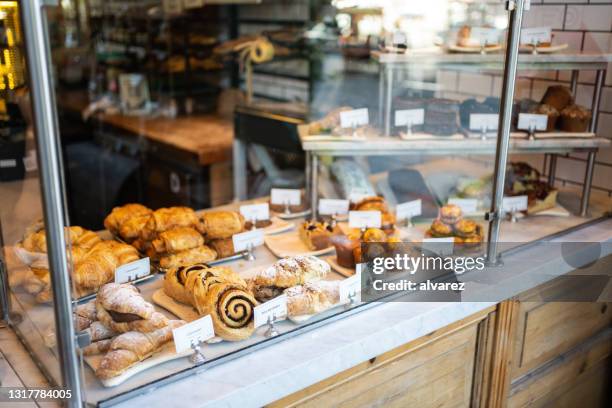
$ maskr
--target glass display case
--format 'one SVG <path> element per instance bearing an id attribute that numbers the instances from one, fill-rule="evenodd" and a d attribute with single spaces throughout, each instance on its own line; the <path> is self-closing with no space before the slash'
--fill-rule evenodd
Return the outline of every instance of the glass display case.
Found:
<path id="1" fill-rule="evenodd" d="M 7 111 L 0 163 L 24 162 L 24 171 L 2 181 L 1 236 L 3 244 L 3 313 L 52 383 L 78 391 L 71 405 L 108 406 L 364 310 L 377 304 L 359 300 L 362 243 L 448 243 L 486 253 L 491 264 L 498 262 L 497 242 L 523 243 L 548 237 L 599 217 L 610 210 L 610 199 L 594 200 L 590 193 L 596 152 L 611 143 L 596 134 L 601 90 L 612 55 L 569 52 L 537 30 L 521 30 L 524 1 L 507 2 L 440 0 L 420 4 L 396 1 L 83 1 L 79 0 L 41 8 L 36 1 L 19 2 L 24 32 L 14 23 L 2 26 L 13 65 L 2 72 L 0 89 Z M 523 100 L 517 75 L 539 71 L 570 71 L 569 85 L 548 88 L 540 102 Z M 554 184 L 558 156 L 576 152 L 587 154 L 584 182 L 580 189 Z M 590 109 L 573 104 L 581 69 L 596 70 Z M 24 75 L 18 51 L 26 55 L 29 80 L 16 91 Z M 1 2 L 0 23 L 13 18 L 13 8 Z M 14 160 L 4 155 L 17 143 L 23 144 Z"/>

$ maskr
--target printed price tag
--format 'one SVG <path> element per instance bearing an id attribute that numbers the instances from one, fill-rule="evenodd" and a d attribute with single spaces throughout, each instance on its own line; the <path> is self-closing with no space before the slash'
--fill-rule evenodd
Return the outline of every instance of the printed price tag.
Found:
<path id="1" fill-rule="evenodd" d="M 259 305 L 254 308 L 254 327 L 256 328 L 265 325 L 269 321 L 273 322 L 283 320 L 287 317 L 287 295 L 281 295 L 269 301 Z"/>
<path id="2" fill-rule="evenodd" d="M 395 126 L 411 126 L 420 125 L 424 124 L 424 109 L 411 109 L 407 110 L 395 110 Z"/>
<path id="3" fill-rule="evenodd" d="M 163 0 L 163 5 L 162 3 L 164 13 L 167 14 L 179 14 L 181 13 L 183 9 L 181 0 Z"/>
<path id="4" fill-rule="evenodd" d="M 339 285 L 339 300 L 341 304 L 350 303 L 352 297 L 355 302 L 361 302 L 361 264 L 356 264 L 356 273 L 352 276 L 341 281 Z"/>
<path id="5" fill-rule="evenodd" d="M 17 166 L 17 161 L 14 159 L 2 159 L 4 160 L 0 160 L 0 168 L 13 168 Z"/>
<path id="6" fill-rule="evenodd" d="M 499 39 L 500 33 L 497 29 L 493 28 L 483 27 L 472 27 L 470 31 L 470 37 L 478 41 L 481 45 L 488 44 L 499 44 Z"/>
<path id="7" fill-rule="evenodd" d="M 469 124 L 470 130 L 481 131 L 496 131 L 498 128 L 499 118 L 499 114 L 470 114 L 469 120 Z"/>
<path id="8" fill-rule="evenodd" d="M 466 215 L 473 214 L 477 212 L 478 206 L 478 200 L 476 199 L 451 198 L 450 198 L 449 197 L 448 204 L 452 204 L 456 205 L 461 208 L 462 212 Z"/>
<path id="9" fill-rule="evenodd" d="M 271 191 L 271 201 L 273 204 L 284 205 L 300 205 L 301 201 L 301 191 L 298 189 L 282 189 L 272 188 Z"/>
<path id="10" fill-rule="evenodd" d="M 551 42 L 552 35 L 551 31 L 551 27 L 537 27 L 533 28 L 523 28 L 521 31 L 521 36 L 520 40 L 521 44 L 525 44 L 534 45 L 540 43 L 547 43 Z"/>
<path id="11" fill-rule="evenodd" d="M 321 215 L 337 215 L 344 214 L 348 213 L 349 207 L 349 200 L 335 199 L 319 199 L 319 205 L 318 210 Z"/>
<path id="12" fill-rule="evenodd" d="M 125 283 L 130 282 L 142 277 L 149 275 L 151 271 L 150 266 L 150 259 L 147 257 L 122 265 L 115 269 L 115 283 Z"/>
<path id="13" fill-rule="evenodd" d="M 251 247 L 254 248 L 260 246 L 264 244 L 264 234 L 262 229 L 256 229 L 254 230 L 232 235 L 232 240 L 235 253 L 247 250 Z"/>
<path id="14" fill-rule="evenodd" d="M 422 244 L 423 249 L 434 253 L 440 256 L 448 256 L 453 254 L 454 248 L 454 237 L 447 237 L 445 238 L 427 238 L 423 239 Z"/>
<path id="15" fill-rule="evenodd" d="M 406 34 L 402 31 L 396 30 L 395 32 L 394 30 L 392 41 L 393 45 L 406 45 L 407 41 L 407 39 Z"/>
<path id="16" fill-rule="evenodd" d="M 204 0 L 183 0 L 183 5 L 185 9 L 196 8 L 203 7 L 204 5 Z"/>
<path id="17" fill-rule="evenodd" d="M 349 211 L 349 228 L 381 228 L 381 211 Z"/>
<path id="18" fill-rule="evenodd" d="M 240 212 L 247 221 L 251 221 L 266 220 L 270 218 L 269 207 L 269 203 L 262 203 L 258 204 L 246 205 L 240 206 Z"/>
<path id="19" fill-rule="evenodd" d="M 422 200 L 420 199 L 415 200 L 399 204 L 396 207 L 396 215 L 397 219 L 402 220 L 411 218 L 416 216 L 420 216 L 422 213 Z"/>
<path id="20" fill-rule="evenodd" d="M 519 115 L 517 128 L 523 130 L 536 130 L 545 131 L 547 128 L 548 116 L 540 114 L 532 114 L 520 113 Z"/>
<path id="21" fill-rule="evenodd" d="M 192 347 L 208 340 L 215 336 L 212 319 L 210 315 L 205 315 L 205 316 L 172 330 L 175 347 L 177 353 L 182 353 L 191 349 Z"/>
<path id="22" fill-rule="evenodd" d="M 524 211 L 528 209 L 528 198 L 525 194 L 521 196 L 503 197 L 502 206 L 502 210 L 506 212 L 511 212 Z"/>
<path id="23" fill-rule="evenodd" d="M 347 111 L 340 112 L 340 123 L 342 128 L 349 128 L 367 125 L 369 122 L 368 108 L 365 108 Z"/>
<path id="24" fill-rule="evenodd" d="M 34 150 L 29 150 L 27 154 L 23 159 L 23 163 L 25 168 L 27 172 L 35 171 L 37 168 L 37 164 L 36 155 Z"/>

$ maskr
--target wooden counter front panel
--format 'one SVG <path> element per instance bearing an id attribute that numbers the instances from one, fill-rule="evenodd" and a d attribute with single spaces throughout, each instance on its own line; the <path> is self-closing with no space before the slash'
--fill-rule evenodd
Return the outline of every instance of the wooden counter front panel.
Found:
<path id="1" fill-rule="evenodd" d="M 544 303 L 540 302 L 523 302 L 520 307 L 513 359 L 513 368 L 511 378 L 516 379 L 557 356 L 562 354 L 609 326 L 612 322 L 612 305 L 607 303 L 565 302 Z"/>
<path id="2" fill-rule="evenodd" d="M 370 361 L 274 403 L 269 407 L 323 407 L 328 406 L 353 408 L 378 406 L 393 407 L 417 407 L 421 408 L 434 407 L 466 407 L 470 405 L 478 326 L 478 321 L 473 321 L 444 335 L 436 333 L 380 356 Z"/>

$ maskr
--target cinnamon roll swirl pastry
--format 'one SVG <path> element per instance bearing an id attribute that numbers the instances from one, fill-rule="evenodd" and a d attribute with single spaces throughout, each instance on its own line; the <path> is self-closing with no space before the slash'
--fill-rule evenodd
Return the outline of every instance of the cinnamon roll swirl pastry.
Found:
<path id="1" fill-rule="evenodd" d="M 191 273 L 195 273 L 196 274 L 209 268 L 207 265 L 200 263 L 196 263 L 188 266 L 180 266 L 169 269 L 164 277 L 163 286 L 164 293 L 178 302 L 193 306 L 194 305 L 193 298 L 193 294 L 186 287 L 187 279 Z"/>
<path id="2" fill-rule="evenodd" d="M 228 341 L 239 341 L 250 337 L 254 331 L 254 308 L 258 303 L 248 289 L 245 281 L 228 267 L 205 267 L 207 268 L 188 274 L 185 286 L 187 291 L 191 292 L 193 299 L 193 305 L 200 315 L 210 314 L 216 335 Z"/>

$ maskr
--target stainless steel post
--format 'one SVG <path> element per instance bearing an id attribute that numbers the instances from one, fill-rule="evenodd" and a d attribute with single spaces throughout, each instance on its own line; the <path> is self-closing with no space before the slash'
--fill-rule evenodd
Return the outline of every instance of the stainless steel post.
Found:
<path id="1" fill-rule="evenodd" d="M 590 198 L 596 154 L 596 151 L 590 151 L 588 155 L 585 176 L 584 180 L 580 208 L 580 216 L 584 217 L 587 215 Z M 596 76 L 595 90 L 594 91 L 592 106 L 592 117 L 589 129 L 593 133 L 597 132 L 598 116 L 601 99 L 601 93 L 605 79 L 606 71 L 604 70 L 598 70 Z"/>
<path id="2" fill-rule="evenodd" d="M 247 200 L 247 160 L 246 143 L 238 138 L 234 138 L 233 147 L 233 169 L 234 191 L 234 200 L 238 201 Z"/>
<path id="3" fill-rule="evenodd" d="M 556 174 L 557 154 L 552 153 L 554 154 L 550 154 L 550 159 L 548 171 L 548 183 L 550 186 L 554 186 Z"/>
<path id="4" fill-rule="evenodd" d="M 386 65 L 385 88 L 385 111 L 384 126 L 385 136 L 389 136 L 391 132 L 391 120 L 392 112 L 391 114 L 392 106 L 392 98 L 393 80 L 394 82 L 393 74 L 394 74 L 392 65 Z"/>
<path id="5" fill-rule="evenodd" d="M 572 70 L 571 73 L 571 77 L 570 88 L 573 96 L 577 94 L 578 79 L 579 77 L 579 71 L 577 70 Z"/>
<path id="6" fill-rule="evenodd" d="M 383 127 L 384 113 L 384 89 L 385 91 L 384 76 L 385 78 L 383 65 L 379 62 L 379 86 L 378 93 L 379 91 L 378 100 L 378 126 Z"/>
<path id="7" fill-rule="evenodd" d="M 78 407 L 82 405 L 82 398 L 80 384 L 79 368 L 72 316 L 71 293 L 65 244 L 64 226 L 65 222 L 61 156 L 55 96 L 53 86 L 52 69 L 46 14 L 41 5 L 41 0 L 25 0 L 20 2 L 22 9 L 21 16 L 26 48 L 30 88 L 38 153 L 38 164 L 41 181 L 41 190 L 46 229 L 47 249 L 52 283 L 57 344 L 63 386 L 71 390 L 72 397 L 68 403 L 69 407 Z"/>
<path id="8" fill-rule="evenodd" d="M 309 168 L 310 184 L 309 182 L 310 196 L 311 219 L 315 220 L 317 219 L 318 205 L 318 157 L 316 153 L 310 151 L 310 164 Z"/>
<path id="9" fill-rule="evenodd" d="M 487 261 L 491 264 L 497 263 L 497 245 L 502 217 L 502 207 L 511 125 L 512 110 L 519 50 L 520 34 L 523 12 L 524 0 L 510 1 L 506 2 L 509 13 L 509 27 L 507 37 L 507 45 L 505 55 L 505 59 L 499 121 L 493 187 L 493 194 L 490 211 L 486 218 L 490 221 L 487 250 Z"/>
<path id="10" fill-rule="evenodd" d="M 0 306 L 2 314 L 1 320 L 3 321 L 0 326 L 9 324 L 11 308 L 10 299 L 10 295 L 8 273 L 7 269 L 6 262 L 2 253 L 0 253 Z M 2 225 L 0 219 L 0 248 L 4 248 L 4 245 L 2 231 Z"/>

